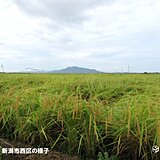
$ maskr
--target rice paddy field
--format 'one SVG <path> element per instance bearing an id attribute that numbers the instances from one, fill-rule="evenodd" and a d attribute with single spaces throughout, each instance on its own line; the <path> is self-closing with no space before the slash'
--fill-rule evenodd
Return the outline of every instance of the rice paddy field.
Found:
<path id="1" fill-rule="evenodd" d="M 81 159 L 114 160 L 138 160 L 142 159 L 147 160 L 153 159 L 160 160 L 160 153 L 152 153 L 152 146 L 156 145 L 160 146 L 160 74 L 0 74 L 0 138 L 11 141 L 20 142 L 26 144 L 30 144 L 37 147 L 48 147 L 53 150 L 73 156 L 76 155 Z"/>

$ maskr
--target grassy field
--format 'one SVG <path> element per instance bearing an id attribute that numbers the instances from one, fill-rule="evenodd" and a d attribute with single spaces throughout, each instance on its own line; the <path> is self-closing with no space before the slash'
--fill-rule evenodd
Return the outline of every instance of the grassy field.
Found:
<path id="1" fill-rule="evenodd" d="M 82 159 L 104 159 L 121 160 L 142 159 L 146 160 L 151 159 L 160 159 L 160 153 L 153 154 L 151 150 L 153 145 L 160 145 L 160 75 L 156 74 L 107 74 L 83 75 L 29 74 L 0 74 L 0 138 L 3 138 L 37 146 L 49 147 L 51 149 L 72 155 L 77 155 Z M 109 158 L 103 158 L 107 153 Z"/>

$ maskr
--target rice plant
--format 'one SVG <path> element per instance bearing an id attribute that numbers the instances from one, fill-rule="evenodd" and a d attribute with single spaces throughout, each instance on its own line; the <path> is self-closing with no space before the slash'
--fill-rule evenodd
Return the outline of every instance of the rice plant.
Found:
<path id="1" fill-rule="evenodd" d="M 146 160 L 154 158 L 160 158 L 159 153 L 153 154 L 151 150 L 153 145 L 160 145 L 160 74 L 128 74 L 123 75 L 117 74 L 113 75 L 109 74 L 71 75 L 59 74 L 0 74 L 0 138 L 4 138 L 10 140 L 18 141 L 36 146 L 43 146 L 72 155 L 77 155 L 82 159 L 106 159 L 118 159 L 122 160 L 133 159 L 142 159 Z"/>

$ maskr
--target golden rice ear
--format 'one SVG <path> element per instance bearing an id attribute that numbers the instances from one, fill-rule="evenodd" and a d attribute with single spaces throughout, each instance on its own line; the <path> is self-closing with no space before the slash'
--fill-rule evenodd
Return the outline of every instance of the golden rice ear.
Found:
<path id="1" fill-rule="evenodd" d="M 102 152 L 99 156 L 105 157 L 105 153 L 108 153 L 109 159 L 112 154 L 123 159 L 150 159 L 155 156 L 159 158 L 158 147 L 151 147 L 153 144 L 160 145 L 160 123 L 159 104 L 160 100 L 159 96 L 160 90 L 159 79 L 159 75 L 139 74 L 111 75 L 58 75 L 38 74 L 23 75 L 15 74 L 13 75 L 7 74 L 0 75 L 0 136 L 4 138 L 32 145 L 44 145 L 51 146 L 52 149 L 63 150 L 63 152 L 75 155 L 78 155 L 83 158 L 90 157 L 93 159 L 98 156 L 98 152 Z"/>

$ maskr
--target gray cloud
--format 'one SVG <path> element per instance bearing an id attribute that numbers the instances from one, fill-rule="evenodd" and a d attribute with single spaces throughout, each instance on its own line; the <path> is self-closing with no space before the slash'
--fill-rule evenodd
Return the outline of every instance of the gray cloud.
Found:
<path id="1" fill-rule="evenodd" d="M 116 71 L 125 70 L 129 64 L 133 71 L 137 71 L 156 70 L 160 69 L 160 65 L 158 61 L 160 48 L 159 44 L 160 40 L 160 2 L 157 0 L 85 0 L 78 1 L 72 0 L 35 0 L 31 1 L 23 0 L 14 0 L 12 1 L 6 0 L 1 4 L 0 13 L 0 19 L 1 23 L 0 28 L 0 64 L 4 64 L 9 71 L 22 70 L 28 67 L 43 69 L 57 69 L 75 65 L 94 68 L 104 71 Z"/>
<path id="2" fill-rule="evenodd" d="M 79 1 L 71 0 L 46 0 L 48 1 L 40 0 L 35 0 L 31 1 L 23 0 L 14 0 L 18 7 L 23 11 L 24 11 L 32 16 L 43 17 L 48 17 L 52 19 L 54 21 L 56 21 L 67 24 L 71 23 L 74 24 L 80 23 L 84 21 L 88 18 L 85 14 L 85 12 L 87 9 L 91 9 L 97 6 L 97 5 L 108 4 L 114 3 L 112 2 L 116 0 L 111 1 L 109 0 L 98 0 L 100 1 L 94 0 L 83 0 Z"/>

